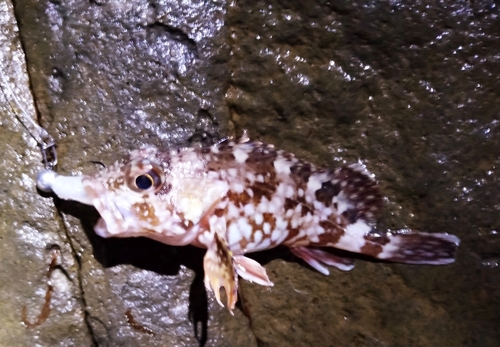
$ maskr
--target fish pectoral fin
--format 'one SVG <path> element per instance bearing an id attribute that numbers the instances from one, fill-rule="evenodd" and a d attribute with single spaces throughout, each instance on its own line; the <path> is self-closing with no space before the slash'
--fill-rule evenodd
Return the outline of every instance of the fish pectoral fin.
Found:
<path id="1" fill-rule="evenodd" d="M 274 284 L 269 279 L 266 272 L 265 268 L 256 261 L 242 255 L 233 255 L 234 264 L 237 274 L 244 279 L 258 284 L 264 286 L 273 286 Z"/>
<path id="2" fill-rule="evenodd" d="M 312 267 L 321 273 L 325 275 L 329 275 L 329 269 L 324 265 L 333 266 L 344 271 L 349 271 L 354 268 L 354 259 L 346 258 L 338 256 L 317 248 L 303 247 L 297 247 L 289 249 L 296 256 L 302 259 Z"/>
<path id="3" fill-rule="evenodd" d="M 220 294 L 220 288 L 224 287 L 227 299 L 227 307 L 232 315 L 237 300 L 238 278 L 233 262 L 233 256 L 224 238 L 214 232 L 214 240 L 208 246 L 208 248 L 204 258 L 204 269 L 205 275 L 204 280 L 206 289 L 214 292 L 217 302 L 222 306 L 224 306 L 221 301 Z"/>

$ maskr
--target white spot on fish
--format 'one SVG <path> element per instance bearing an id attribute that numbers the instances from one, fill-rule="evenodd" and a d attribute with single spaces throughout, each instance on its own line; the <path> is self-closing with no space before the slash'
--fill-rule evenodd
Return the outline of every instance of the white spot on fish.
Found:
<path id="1" fill-rule="evenodd" d="M 262 239 L 263 236 L 262 231 L 258 230 L 255 232 L 254 233 L 254 242 L 257 244 L 259 244 Z"/>
<path id="2" fill-rule="evenodd" d="M 237 222 L 239 230 L 241 234 L 241 236 L 245 239 L 250 240 L 252 233 L 252 228 L 250 224 L 248 222 L 247 218 L 239 218 Z"/>
<path id="3" fill-rule="evenodd" d="M 263 230 L 266 235 L 270 233 L 271 230 L 270 225 L 269 223 L 265 222 L 263 225 Z"/>
<path id="4" fill-rule="evenodd" d="M 233 154 L 237 162 L 243 165 L 249 156 L 247 152 L 242 148 L 237 146 L 233 152 Z"/>
<path id="5" fill-rule="evenodd" d="M 280 216 L 276 217 L 276 229 L 283 231 L 285 231 L 287 226 L 287 222 L 281 217 Z"/>
<path id="6" fill-rule="evenodd" d="M 290 161 L 287 160 L 281 156 L 277 156 L 279 157 L 273 162 L 273 165 L 276 171 L 276 173 L 281 174 L 290 175 L 291 173 L 290 169 L 291 165 Z"/>
<path id="7" fill-rule="evenodd" d="M 308 180 L 307 185 L 307 191 L 311 193 L 313 193 L 322 188 L 322 183 L 318 178 L 317 176 L 313 175 L 311 175 Z"/>
<path id="8" fill-rule="evenodd" d="M 263 215 L 260 213 L 255 213 L 254 218 L 255 222 L 257 225 L 261 225 L 263 221 Z"/>
<path id="9" fill-rule="evenodd" d="M 282 233 L 282 231 L 278 229 L 276 229 L 272 232 L 271 236 L 271 240 L 272 242 L 276 242 L 278 240 Z"/>
<path id="10" fill-rule="evenodd" d="M 245 188 L 243 183 L 239 182 L 232 182 L 231 186 L 231 190 L 232 190 L 236 193 L 241 193 L 243 192 Z"/>
<path id="11" fill-rule="evenodd" d="M 228 244 L 230 245 L 234 245 L 240 242 L 241 238 L 242 235 L 240 233 L 238 227 L 235 223 L 231 223 L 233 224 L 230 224 L 227 230 L 228 238 Z"/>
<path id="12" fill-rule="evenodd" d="M 246 178 L 250 183 L 251 185 L 255 180 L 255 175 L 251 172 L 247 172 L 246 174 Z"/>
<path id="13" fill-rule="evenodd" d="M 360 238 L 363 239 L 363 238 L 371 229 L 371 228 L 365 221 L 360 219 L 361 220 L 359 220 L 352 224 L 347 225 L 346 229 L 346 233 Z"/>
<path id="14" fill-rule="evenodd" d="M 227 215 L 228 219 L 233 220 L 237 218 L 239 218 L 239 208 L 232 203 L 229 203 L 227 207 L 228 210 Z"/>
<path id="15" fill-rule="evenodd" d="M 255 213 L 255 208 L 254 204 L 249 203 L 251 204 L 246 204 L 244 207 L 244 212 L 245 216 L 249 217 L 254 215 Z"/>
<path id="16" fill-rule="evenodd" d="M 237 169 L 233 168 L 229 168 L 227 171 L 230 176 L 233 177 L 237 177 L 238 173 Z"/>

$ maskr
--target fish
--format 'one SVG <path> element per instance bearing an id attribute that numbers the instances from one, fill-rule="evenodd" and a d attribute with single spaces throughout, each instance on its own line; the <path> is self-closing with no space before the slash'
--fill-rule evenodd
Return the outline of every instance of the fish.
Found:
<path id="1" fill-rule="evenodd" d="M 293 254 L 324 275 L 328 275 L 330 266 L 349 272 L 354 266 L 354 259 L 329 252 L 330 247 L 386 261 L 413 264 L 443 265 L 453 263 L 460 240 L 453 234 L 420 232 L 407 229 L 394 233 L 380 233 L 375 227 L 383 205 L 381 190 L 373 175 L 361 163 L 353 164 L 334 169 L 318 167 L 272 145 L 252 140 L 245 134 L 238 140 L 227 138 L 211 146 L 181 148 L 173 150 L 161 150 L 150 145 L 132 151 L 128 158 L 92 175 L 69 176 L 59 175 L 53 171 L 41 173 L 37 181 L 39 189 L 52 192 L 61 199 L 72 200 L 95 207 L 101 217 L 93 229 L 100 237 L 145 237 L 173 246 L 193 245 L 207 250 L 203 260 L 205 287 L 214 293 L 216 301 L 222 306 L 221 289 L 225 290 L 227 307 L 232 314 L 238 298 L 238 277 L 265 286 L 274 286 L 263 266 L 245 254 L 271 249 L 280 245 L 288 247 Z"/>

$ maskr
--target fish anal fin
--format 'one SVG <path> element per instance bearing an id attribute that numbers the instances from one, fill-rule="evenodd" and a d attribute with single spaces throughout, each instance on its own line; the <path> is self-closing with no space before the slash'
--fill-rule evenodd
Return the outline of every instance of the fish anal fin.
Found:
<path id="1" fill-rule="evenodd" d="M 317 248 L 305 247 L 294 247 L 289 250 L 296 256 L 302 259 L 312 267 L 321 273 L 325 275 L 329 275 L 329 269 L 325 266 L 332 266 L 344 271 L 351 271 L 354 267 L 354 259 L 346 258 L 338 256 Z"/>
<path id="2" fill-rule="evenodd" d="M 220 296 L 220 289 L 224 287 L 227 299 L 227 307 L 232 314 L 237 301 L 238 277 L 233 262 L 233 256 L 225 240 L 215 232 L 213 236 L 214 237 L 213 242 L 210 243 L 204 258 L 204 269 L 205 275 L 204 280 L 207 290 L 212 289 L 219 304 L 223 306 Z"/>
<path id="3" fill-rule="evenodd" d="M 265 268 L 256 261 L 242 255 L 234 255 L 233 258 L 236 271 L 238 275 L 244 279 L 258 284 L 264 286 L 273 286 L 274 284 L 269 279 L 266 272 Z"/>

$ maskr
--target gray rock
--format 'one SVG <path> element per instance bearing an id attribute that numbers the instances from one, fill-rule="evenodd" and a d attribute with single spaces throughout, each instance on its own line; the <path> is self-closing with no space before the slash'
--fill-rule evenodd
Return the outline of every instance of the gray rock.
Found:
<path id="1" fill-rule="evenodd" d="M 498 11 L 493 2 L 422 4 L 390 2 L 250 2 L 88 1 L 45 2 L 18 0 L 15 9 L 40 122 L 57 141 L 61 174 L 98 171 L 92 159 L 108 164 L 144 143 L 165 147 L 205 144 L 247 129 L 251 138 L 267 141 L 319 165 L 332 166 L 361 161 L 377 176 L 387 196 L 386 211 L 379 224 L 379 230 L 409 228 L 433 232 L 451 232 L 463 239 L 455 265 L 439 267 L 384 264 L 362 259 L 350 274 L 333 270 L 329 277 L 318 274 L 281 249 L 255 255 L 265 265 L 275 286 L 268 288 L 241 281 L 239 305 L 234 317 L 207 297 L 202 282 L 202 249 L 168 247 L 145 239 L 102 240 L 92 232 L 97 212 L 77 204 L 40 197 L 32 181 L 42 167 L 37 146 L 14 117 L 9 101 L 1 94 L 2 177 L 4 198 L 1 202 L 1 304 L 0 345 L 56 346 L 192 346 L 204 343 L 208 346 L 497 346 L 499 339 L 499 215 L 499 62 Z M 29 115 L 35 115 L 9 1 L 2 4 L 2 69 Z M 50 275 L 54 287 L 48 320 L 27 330 L 20 317 L 24 305 L 32 323 L 43 305 L 48 280 L 46 276 L 54 244 L 61 248 L 60 265 Z"/>

